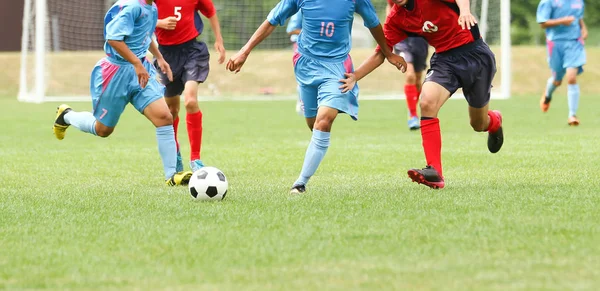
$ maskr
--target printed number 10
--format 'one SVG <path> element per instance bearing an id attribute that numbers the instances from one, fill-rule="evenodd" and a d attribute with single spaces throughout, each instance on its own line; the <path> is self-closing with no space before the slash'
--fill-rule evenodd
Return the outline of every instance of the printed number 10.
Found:
<path id="1" fill-rule="evenodd" d="M 326 36 L 331 38 L 333 36 L 334 32 L 335 26 L 333 22 L 329 22 L 326 24 L 325 22 L 321 22 L 321 27 L 320 36 L 322 36 L 325 34 Z"/>

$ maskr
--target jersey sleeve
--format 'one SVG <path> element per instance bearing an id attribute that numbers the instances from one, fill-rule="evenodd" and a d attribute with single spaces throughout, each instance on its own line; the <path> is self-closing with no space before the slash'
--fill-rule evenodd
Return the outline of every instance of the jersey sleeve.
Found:
<path id="1" fill-rule="evenodd" d="M 383 29 L 387 44 L 389 49 L 392 50 L 395 45 L 400 42 L 409 37 L 404 31 L 399 28 L 400 26 L 395 23 L 395 13 L 390 13 L 386 19 Z M 378 44 L 376 51 L 382 50 Z"/>
<path id="2" fill-rule="evenodd" d="M 364 22 L 364 26 L 368 28 L 372 28 L 380 24 L 380 22 L 376 12 L 370 0 L 356 0 L 356 13 L 357 13 L 363 18 Z"/>
<path id="3" fill-rule="evenodd" d="M 133 5 L 129 6 L 125 6 L 106 26 L 106 40 L 114 40 L 123 41 L 127 36 L 131 35 L 134 29 L 135 18 L 136 19 L 141 16 L 142 10 L 140 6 Z"/>
<path id="4" fill-rule="evenodd" d="M 536 18 L 538 23 L 542 23 L 546 22 L 551 19 L 552 8 L 552 4 L 551 1 L 547 0 L 542 0 L 539 4 L 537 9 Z"/>
<path id="5" fill-rule="evenodd" d="M 300 10 L 299 12 L 293 15 L 288 23 L 286 30 L 287 33 L 289 33 L 295 30 L 298 30 L 302 28 L 302 13 Z"/>
<path id="6" fill-rule="evenodd" d="M 216 13 L 216 9 L 212 0 L 198 0 L 197 7 L 196 7 L 205 17 L 209 18 L 213 17 Z"/>
<path id="7" fill-rule="evenodd" d="M 272 9 L 267 17 L 267 19 L 271 25 L 278 26 L 283 26 L 288 18 L 295 14 L 300 10 L 298 5 L 297 0 L 282 0 Z"/>

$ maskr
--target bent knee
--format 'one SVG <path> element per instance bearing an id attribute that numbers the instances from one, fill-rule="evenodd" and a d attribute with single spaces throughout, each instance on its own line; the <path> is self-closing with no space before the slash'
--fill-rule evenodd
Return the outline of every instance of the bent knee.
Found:
<path id="1" fill-rule="evenodd" d="M 487 125 L 486 127 L 485 121 L 481 120 L 472 120 L 471 119 L 470 124 L 474 131 L 479 132 L 483 132 L 487 130 Z"/>
<path id="2" fill-rule="evenodd" d="M 315 121 L 313 128 L 324 132 L 330 132 L 331 130 L 332 125 L 335 118 L 336 117 L 323 116 L 325 117 L 319 118 L 319 119 Z"/>
<path id="3" fill-rule="evenodd" d="M 105 138 L 109 136 L 113 133 L 114 129 L 114 128 L 102 126 L 100 127 L 96 127 L 96 134 L 97 136 Z"/>
<path id="4" fill-rule="evenodd" d="M 567 77 L 567 82 L 570 86 L 571 85 L 577 84 L 577 80 L 576 76 L 571 76 Z"/>

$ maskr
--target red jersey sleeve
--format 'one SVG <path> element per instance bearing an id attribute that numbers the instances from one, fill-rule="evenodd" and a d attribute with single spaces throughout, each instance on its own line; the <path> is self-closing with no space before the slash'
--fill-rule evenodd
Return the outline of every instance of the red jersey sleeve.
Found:
<path id="1" fill-rule="evenodd" d="M 213 17 L 216 13 L 216 9 L 212 1 L 213 0 L 198 0 L 197 8 L 205 17 L 209 18 Z"/>
<path id="2" fill-rule="evenodd" d="M 391 51 L 395 45 L 400 42 L 409 37 L 408 36 L 405 31 L 398 28 L 401 26 L 396 23 L 403 20 L 400 17 L 396 12 L 397 6 L 393 6 L 392 10 L 386 19 L 383 29 L 387 44 Z M 382 49 L 378 46 L 375 51 L 379 51 Z"/>

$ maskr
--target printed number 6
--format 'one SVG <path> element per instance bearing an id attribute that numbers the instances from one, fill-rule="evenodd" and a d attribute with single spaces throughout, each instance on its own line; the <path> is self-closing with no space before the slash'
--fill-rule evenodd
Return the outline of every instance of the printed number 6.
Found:
<path id="1" fill-rule="evenodd" d="M 331 38 L 333 36 L 334 32 L 335 26 L 333 22 L 329 22 L 326 24 L 325 22 L 321 22 L 321 27 L 320 36 L 324 36 L 324 32 L 326 36 Z"/>
<path id="2" fill-rule="evenodd" d="M 182 15 L 180 11 L 181 11 L 182 7 L 178 6 L 175 6 L 174 9 L 174 13 L 176 17 L 177 22 L 178 21 L 181 20 Z"/>

